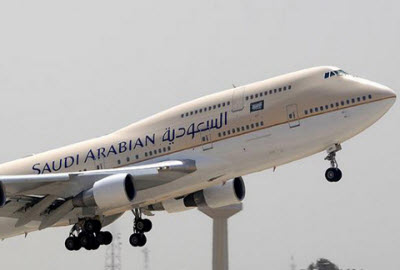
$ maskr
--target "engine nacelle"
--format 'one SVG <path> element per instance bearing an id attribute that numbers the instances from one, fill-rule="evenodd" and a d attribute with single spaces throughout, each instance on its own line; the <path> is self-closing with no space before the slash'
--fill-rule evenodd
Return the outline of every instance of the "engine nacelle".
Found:
<path id="1" fill-rule="evenodd" d="M 2 182 L 0 182 L 0 208 L 4 206 L 6 204 L 7 200 L 6 195 L 6 191 L 4 186 Z"/>
<path id="2" fill-rule="evenodd" d="M 242 177 L 238 177 L 230 181 L 229 181 L 222 185 L 210 187 L 205 189 L 201 191 L 196 192 L 189 195 L 184 198 L 184 205 L 187 207 L 193 207 L 197 206 L 199 207 L 203 206 L 211 208 L 217 208 L 240 203 L 244 199 L 245 195 L 245 185 Z"/>
<path id="3" fill-rule="evenodd" d="M 129 174 L 116 174 L 104 178 L 94 183 L 93 187 L 89 190 L 85 191 L 78 195 L 73 199 L 73 205 L 76 207 L 93 207 L 95 206 L 101 209 L 109 209 L 121 207 L 129 205 L 136 195 L 136 190 L 134 186 L 133 176 Z"/>

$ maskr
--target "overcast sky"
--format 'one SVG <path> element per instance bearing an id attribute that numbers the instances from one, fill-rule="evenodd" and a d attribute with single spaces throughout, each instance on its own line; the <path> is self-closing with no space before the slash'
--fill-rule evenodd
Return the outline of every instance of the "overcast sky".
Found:
<path id="1" fill-rule="evenodd" d="M 336 65 L 355 75 L 373 80 L 399 91 L 400 6 L 398 1 L 296 1 L 292 0 L 266 1 L 233 0 L 225 1 L 206 0 L 198 1 L 110 1 L 90 0 L 50 1 L 0 1 L 0 85 L 1 161 L 3 162 L 105 134 L 170 107 L 195 98 L 239 85 L 318 65 Z M 345 175 L 340 183 L 330 185 L 323 177 L 328 164 L 323 153 L 277 168 L 277 172 L 268 171 L 246 176 L 247 194 L 244 204 L 245 210 L 230 220 L 230 269 L 289 269 L 290 256 L 294 254 L 298 267 L 305 267 L 318 257 L 327 257 L 342 267 L 394 270 L 400 269 L 400 224 L 399 107 L 398 101 L 385 117 L 365 132 L 343 144 L 343 149 L 338 155 L 338 162 Z M 148 236 L 151 269 L 203 270 L 211 268 L 211 221 L 196 210 L 179 214 L 158 214 L 152 219 L 154 229 Z M 48 230 L 6 240 L 0 243 L 1 266 L 6 269 L 103 269 L 105 246 L 96 251 L 66 252 L 64 242 L 70 228 Z M 141 249 L 130 247 L 128 238 L 132 230 L 132 215 L 128 212 L 112 229 L 122 233 L 123 269 L 144 269 Z"/>

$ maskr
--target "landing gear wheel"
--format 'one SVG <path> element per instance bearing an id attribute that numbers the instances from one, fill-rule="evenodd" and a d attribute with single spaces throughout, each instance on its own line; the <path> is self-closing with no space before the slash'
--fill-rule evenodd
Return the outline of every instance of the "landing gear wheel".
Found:
<path id="1" fill-rule="evenodd" d="M 152 222 L 148 219 L 138 219 L 135 224 L 136 229 L 140 232 L 149 232 L 152 228 Z"/>
<path id="2" fill-rule="evenodd" d="M 90 234 L 86 233 L 80 233 L 78 237 L 79 237 L 79 240 L 82 246 L 83 247 L 88 250 L 92 249 L 92 243 L 93 243 L 95 239 L 93 238 L 95 237 Z"/>
<path id="3" fill-rule="evenodd" d="M 96 240 L 97 239 L 93 237 L 91 242 L 90 245 L 90 249 L 92 250 L 96 250 L 100 247 L 100 243 Z"/>
<path id="4" fill-rule="evenodd" d="M 99 232 L 96 236 L 96 238 L 97 242 L 101 245 L 108 245 L 112 243 L 113 237 L 111 233 L 107 231 L 103 232 Z"/>
<path id="5" fill-rule="evenodd" d="M 82 246 L 78 238 L 77 237 L 73 237 L 74 239 L 74 243 L 75 241 L 74 246 L 75 244 L 75 249 L 73 250 L 77 251 L 80 250 Z"/>
<path id="6" fill-rule="evenodd" d="M 65 241 L 65 246 L 68 250 L 72 251 L 76 250 L 76 244 L 75 237 L 68 237 Z"/>
<path id="7" fill-rule="evenodd" d="M 327 168 L 325 175 L 326 179 L 330 182 L 336 182 L 340 181 L 342 177 L 342 173 L 340 169 L 338 168 L 329 168 L 328 170 Z"/>
<path id="8" fill-rule="evenodd" d="M 102 225 L 101 227 L 101 222 L 98 220 L 86 220 L 83 227 L 84 227 L 84 231 L 88 233 L 96 233 L 100 232 Z"/>
<path id="9" fill-rule="evenodd" d="M 146 236 L 144 234 L 140 233 L 135 233 L 131 235 L 129 239 L 130 244 L 135 247 L 142 247 L 146 244 L 147 240 Z"/>

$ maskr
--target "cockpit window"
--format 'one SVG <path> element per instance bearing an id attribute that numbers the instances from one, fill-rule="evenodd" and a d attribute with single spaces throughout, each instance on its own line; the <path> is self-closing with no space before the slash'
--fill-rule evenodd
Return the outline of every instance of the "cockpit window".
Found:
<path id="1" fill-rule="evenodd" d="M 324 74 L 324 78 L 326 79 L 334 76 L 342 76 L 349 75 L 348 73 L 342 70 L 337 70 L 333 71 L 327 72 Z"/>

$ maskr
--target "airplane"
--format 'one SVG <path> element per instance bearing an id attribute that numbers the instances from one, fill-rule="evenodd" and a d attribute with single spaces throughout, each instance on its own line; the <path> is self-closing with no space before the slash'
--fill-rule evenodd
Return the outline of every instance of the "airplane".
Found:
<path id="1" fill-rule="evenodd" d="M 131 246 L 144 246 L 147 241 L 146 234 L 153 226 L 151 221 L 143 216 L 152 216 L 157 211 L 175 213 L 199 207 L 217 208 L 239 203 L 245 198 L 245 186 L 242 176 L 283 165 L 326 150 L 329 166 L 324 177 L 331 183 L 338 182 L 343 177 L 335 157 L 342 143 L 360 133 L 380 119 L 395 104 L 396 94 L 392 89 L 377 83 L 351 75 L 339 68 L 330 66 L 321 66 L 290 73 L 266 80 L 230 89 L 190 101 L 154 115 L 107 135 L 9 162 L 0 165 L 0 238 L 4 239 L 51 227 L 72 226 L 64 246 L 71 251 L 82 249 L 95 250 L 112 242 L 112 233 L 101 230 L 116 220 L 126 211 L 133 211 L 133 232 L 129 239 Z"/>

